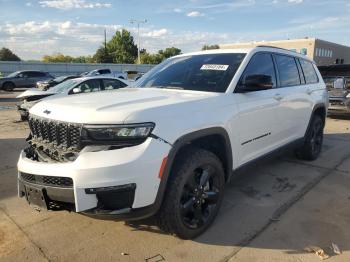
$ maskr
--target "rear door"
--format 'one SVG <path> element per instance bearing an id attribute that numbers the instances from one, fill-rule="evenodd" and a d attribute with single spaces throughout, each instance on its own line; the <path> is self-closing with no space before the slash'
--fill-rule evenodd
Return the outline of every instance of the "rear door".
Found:
<path id="1" fill-rule="evenodd" d="M 28 71 L 27 86 L 34 87 L 38 81 L 42 80 L 43 73 L 34 71 L 30 71 L 29 73 Z"/>
<path id="2" fill-rule="evenodd" d="M 277 143 L 275 129 L 276 131 L 278 123 L 276 120 L 277 112 L 279 109 L 279 101 L 275 98 L 277 82 L 275 69 L 271 53 L 259 52 L 254 55 L 251 59 L 243 73 L 237 87 L 235 89 L 239 113 L 239 119 L 238 126 L 236 121 L 232 122 L 231 130 L 235 133 L 231 135 L 239 135 L 239 142 L 240 146 L 239 155 L 239 165 L 243 164 L 260 156 L 276 148 Z M 245 80 L 252 76 L 258 76 L 270 77 L 273 85 L 271 89 L 256 91 L 244 91 Z M 237 94 L 238 89 L 243 91 L 238 92 Z"/>
<path id="3" fill-rule="evenodd" d="M 277 139 L 281 146 L 300 137 L 300 127 L 305 126 L 305 122 L 307 111 L 310 106 L 308 98 L 304 90 L 303 85 L 305 85 L 304 80 L 296 59 L 292 56 L 281 54 L 274 54 L 274 57 L 277 69 L 278 77 L 278 88 L 276 88 L 276 95 L 278 96 L 280 104 L 277 113 L 277 120 L 279 123 L 276 133 Z"/>

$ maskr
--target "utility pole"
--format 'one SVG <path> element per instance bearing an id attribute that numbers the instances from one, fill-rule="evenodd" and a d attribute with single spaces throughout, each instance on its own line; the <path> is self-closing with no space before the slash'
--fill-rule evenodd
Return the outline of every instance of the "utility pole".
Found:
<path id="1" fill-rule="evenodd" d="M 139 35 L 140 24 L 143 24 L 147 22 L 147 20 L 146 19 L 142 20 L 131 19 L 130 22 L 132 24 L 137 24 L 137 29 L 138 45 L 138 64 L 141 64 L 140 55 L 140 33 Z"/>
<path id="2" fill-rule="evenodd" d="M 105 51 L 107 54 L 107 48 L 106 35 L 106 29 L 104 29 L 104 43 Z"/>

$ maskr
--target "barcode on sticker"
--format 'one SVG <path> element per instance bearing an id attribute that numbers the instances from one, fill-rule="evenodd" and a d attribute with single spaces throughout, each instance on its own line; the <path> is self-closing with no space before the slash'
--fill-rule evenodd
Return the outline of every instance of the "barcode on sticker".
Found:
<path id="1" fill-rule="evenodd" d="M 205 64 L 199 69 L 204 70 L 213 70 L 226 71 L 228 69 L 229 65 L 212 64 Z"/>

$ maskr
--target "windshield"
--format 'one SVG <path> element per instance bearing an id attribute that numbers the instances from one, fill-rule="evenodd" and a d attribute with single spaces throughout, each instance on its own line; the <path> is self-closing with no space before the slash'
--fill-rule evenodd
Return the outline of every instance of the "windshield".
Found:
<path id="1" fill-rule="evenodd" d="M 51 91 L 55 93 L 61 93 L 67 91 L 65 90 L 70 90 L 72 88 L 77 84 L 79 83 L 79 81 L 72 79 L 63 82 L 49 89 Z"/>
<path id="2" fill-rule="evenodd" d="M 58 82 L 60 82 L 66 79 L 68 77 L 66 76 L 59 76 L 61 77 L 57 77 L 53 79 L 53 81 Z"/>
<path id="3" fill-rule="evenodd" d="M 143 76 L 136 84 L 137 87 L 151 87 L 173 89 L 193 90 L 197 91 L 220 92 L 225 92 L 238 68 L 245 56 L 245 54 L 239 53 L 222 53 L 220 54 L 208 54 L 177 57 L 168 59 Z"/>
<path id="4" fill-rule="evenodd" d="M 7 77 L 13 77 L 17 76 L 20 72 L 21 71 L 18 71 L 14 72 L 8 75 Z"/>

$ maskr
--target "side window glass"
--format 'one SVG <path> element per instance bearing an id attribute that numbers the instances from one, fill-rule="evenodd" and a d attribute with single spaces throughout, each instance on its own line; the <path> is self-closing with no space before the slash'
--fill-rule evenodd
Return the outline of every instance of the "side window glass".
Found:
<path id="1" fill-rule="evenodd" d="M 33 78 L 37 77 L 41 77 L 42 75 L 42 73 L 38 72 L 29 72 L 29 77 L 33 77 Z"/>
<path id="2" fill-rule="evenodd" d="M 307 84 L 316 83 L 318 82 L 318 78 L 312 63 L 303 59 L 300 59 L 300 63 L 303 70 L 303 71 L 305 78 Z"/>
<path id="3" fill-rule="evenodd" d="M 80 84 L 77 88 L 79 88 L 81 93 L 83 93 L 96 92 L 101 90 L 100 81 L 98 80 L 89 80 Z"/>
<path id="4" fill-rule="evenodd" d="M 280 80 L 282 88 L 283 87 L 285 87 L 299 85 L 301 84 L 298 70 L 296 62 L 294 58 L 289 56 L 281 55 L 275 55 Z"/>
<path id="5" fill-rule="evenodd" d="M 242 76 L 239 84 L 240 88 L 249 90 L 248 86 L 253 84 L 254 85 L 259 84 L 259 81 L 262 86 L 266 85 L 266 88 L 261 87 L 261 90 L 272 88 L 276 88 L 276 76 L 273 61 L 271 54 L 267 53 L 256 53 L 251 59 L 244 72 Z"/>
<path id="6" fill-rule="evenodd" d="M 103 79 L 104 87 L 105 90 L 110 90 L 117 89 L 125 86 L 120 85 L 124 83 L 119 82 L 121 81 L 110 79 Z"/>

